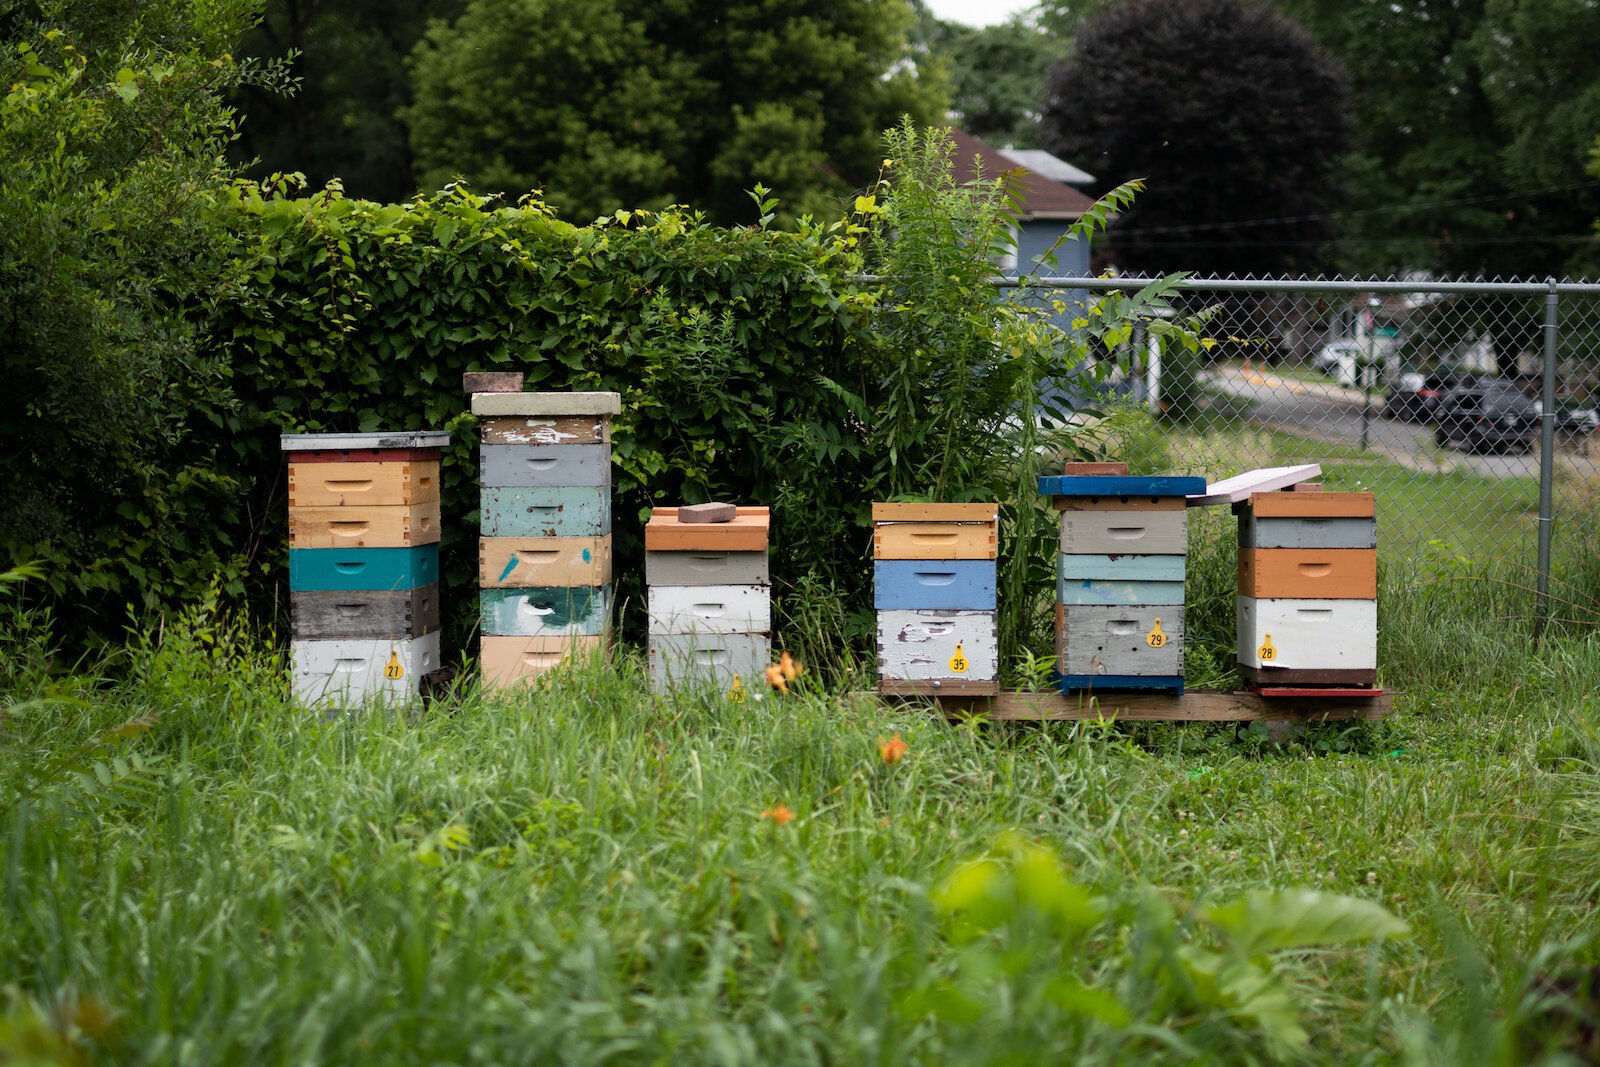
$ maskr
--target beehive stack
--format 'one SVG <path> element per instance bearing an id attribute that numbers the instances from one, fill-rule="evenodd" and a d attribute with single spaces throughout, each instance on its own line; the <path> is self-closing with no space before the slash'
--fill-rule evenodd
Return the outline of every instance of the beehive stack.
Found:
<path id="1" fill-rule="evenodd" d="M 771 609 L 769 563 L 770 509 L 708 503 L 687 508 L 655 507 L 645 529 L 649 656 L 653 686 L 657 691 L 676 686 L 713 684 L 722 690 L 737 691 L 760 679 L 771 658 Z"/>
<path id="2" fill-rule="evenodd" d="M 1065 475 L 1040 477 L 1039 492 L 1050 496 L 1061 517 L 1057 591 L 1057 672 L 1062 692 L 1085 690 L 1163 689 L 1183 693 L 1184 588 L 1187 545 L 1186 496 L 1206 491 L 1203 477 L 1129 477 L 1121 464 L 1068 464 Z"/>
<path id="3" fill-rule="evenodd" d="M 280 442 L 288 457 L 292 679 L 295 697 L 309 706 L 351 705 L 372 699 L 387 703 L 403 702 L 418 694 L 420 679 L 440 666 L 439 623 L 440 454 L 450 435 L 444 432 L 284 434 Z"/>
<path id="4" fill-rule="evenodd" d="M 611 416 L 620 413 L 620 395 L 613 392 L 503 392 L 472 392 L 470 409 L 480 418 L 480 659 L 485 686 L 509 686 L 537 676 L 576 653 L 609 649 L 612 579 Z"/>
<path id="5" fill-rule="evenodd" d="M 996 622 L 996 564 L 998 537 L 998 509 L 995 503 L 874 503 L 874 598 L 877 615 L 879 692 L 885 695 L 992 695 L 998 692 L 998 656 Z"/>
<path id="6" fill-rule="evenodd" d="M 1239 522 L 1237 626 L 1239 667 L 1244 679 L 1256 687 L 1369 688 L 1376 682 L 1376 528 L 1374 495 L 1367 492 L 1322 492 L 1301 484 L 1293 491 L 1256 493 L 1234 506 Z"/>

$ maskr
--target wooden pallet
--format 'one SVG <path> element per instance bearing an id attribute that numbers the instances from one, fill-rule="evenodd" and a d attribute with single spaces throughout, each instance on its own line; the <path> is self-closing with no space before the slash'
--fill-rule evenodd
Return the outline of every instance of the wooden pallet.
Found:
<path id="1" fill-rule="evenodd" d="M 1127 721 L 1247 721 L 1262 720 L 1321 721 L 1380 720 L 1391 713 L 1394 694 L 1386 692 L 1350 694 L 1332 690 L 1314 695 L 1263 695 L 1251 692 L 1191 691 L 1178 695 L 1142 692 L 1062 695 L 1050 692 L 1002 692 L 993 696 L 900 697 L 880 695 L 880 699 L 930 702 L 950 719 L 978 716 L 996 721 L 1027 721 L 1112 719 Z"/>

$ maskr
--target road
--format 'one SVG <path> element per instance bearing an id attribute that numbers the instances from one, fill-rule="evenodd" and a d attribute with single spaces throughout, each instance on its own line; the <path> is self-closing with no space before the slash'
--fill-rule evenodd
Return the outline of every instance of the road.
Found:
<path id="1" fill-rule="evenodd" d="M 1329 383 L 1308 382 L 1220 363 L 1208 370 L 1202 378 L 1211 386 L 1253 404 L 1252 423 L 1337 444 L 1358 448 L 1362 439 L 1363 392 Z M 1538 451 L 1522 455 L 1472 455 L 1435 446 L 1432 425 L 1397 421 L 1382 416 L 1382 399 L 1374 397 L 1368 422 L 1368 446 L 1372 452 L 1414 469 L 1432 472 L 1464 471 L 1495 478 L 1539 477 Z M 1563 465 L 1591 478 L 1600 474 L 1600 448 L 1585 457 L 1558 441 L 1558 458 Z"/>

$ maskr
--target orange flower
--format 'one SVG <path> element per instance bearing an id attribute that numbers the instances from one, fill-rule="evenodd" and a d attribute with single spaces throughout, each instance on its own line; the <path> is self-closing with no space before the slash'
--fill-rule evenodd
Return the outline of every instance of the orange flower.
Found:
<path id="1" fill-rule="evenodd" d="M 786 680 L 793 681 L 803 670 L 803 665 L 792 659 L 789 652 L 785 651 L 781 654 L 778 664 Z"/>
<path id="2" fill-rule="evenodd" d="M 780 826 L 787 824 L 795 818 L 795 814 L 788 806 L 780 804 L 764 809 L 761 813 L 760 818 L 771 820 L 775 825 Z"/>
<path id="3" fill-rule="evenodd" d="M 788 686 L 782 667 L 778 664 L 772 664 L 765 668 L 765 677 L 767 682 L 781 693 L 786 693 Z"/>
<path id="4" fill-rule="evenodd" d="M 904 757 L 910 746 L 897 734 L 887 741 L 880 739 L 878 744 L 882 760 L 887 764 L 896 764 Z"/>

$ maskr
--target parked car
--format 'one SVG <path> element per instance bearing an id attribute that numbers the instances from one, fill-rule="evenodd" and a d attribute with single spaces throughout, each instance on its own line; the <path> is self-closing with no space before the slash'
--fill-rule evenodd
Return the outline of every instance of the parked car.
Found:
<path id="1" fill-rule="evenodd" d="M 1311 368 L 1334 379 L 1344 387 L 1357 387 L 1381 384 L 1386 353 L 1382 347 L 1354 340 L 1340 340 L 1327 343 L 1312 357 Z"/>
<path id="2" fill-rule="evenodd" d="M 1459 447 L 1467 451 L 1527 452 L 1531 450 L 1537 434 L 1539 415 L 1535 403 L 1514 384 L 1503 379 L 1482 379 L 1474 384 L 1459 386 L 1449 391 L 1439 403 L 1436 415 L 1436 441 L 1442 447 Z"/>
<path id="3" fill-rule="evenodd" d="M 1313 357 L 1311 363 L 1312 369 L 1337 380 L 1341 385 L 1352 386 L 1356 383 L 1358 368 L 1364 359 L 1364 348 L 1356 341 L 1335 341 L 1324 345 Z"/>
<path id="4" fill-rule="evenodd" d="M 1385 414 L 1400 421 L 1421 422 L 1431 421 L 1440 403 L 1450 390 L 1473 382 L 1473 376 L 1449 373 L 1419 374 L 1410 373 L 1402 376 L 1400 384 L 1389 394 L 1385 404 Z"/>

